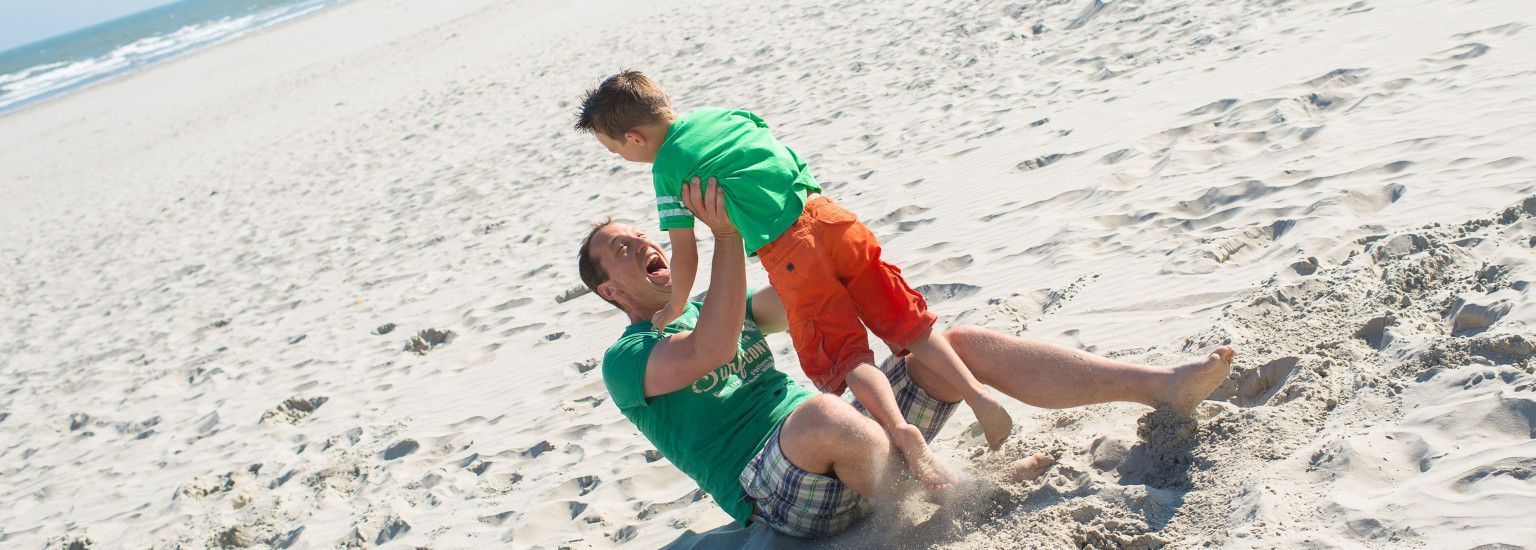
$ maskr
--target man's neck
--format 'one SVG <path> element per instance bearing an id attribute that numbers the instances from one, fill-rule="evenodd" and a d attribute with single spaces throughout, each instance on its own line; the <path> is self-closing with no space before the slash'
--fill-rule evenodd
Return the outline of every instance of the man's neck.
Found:
<path id="1" fill-rule="evenodd" d="M 650 321 L 654 316 L 665 304 L 643 306 L 636 308 L 625 308 L 624 311 L 628 316 L 632 324 L 644 321 Z"/>

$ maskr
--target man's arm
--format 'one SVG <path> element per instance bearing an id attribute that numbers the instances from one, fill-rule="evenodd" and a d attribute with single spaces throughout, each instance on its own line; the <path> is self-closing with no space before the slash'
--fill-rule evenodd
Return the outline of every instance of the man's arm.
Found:
<path id="1" fill-rule="evenodd" d="M 771 287 L 764 287 L 753 294 L 751 305 L 751 313 L 759 331 L 764 334 L 776 333 L 787 330 L 788 318 L 782 302 L 776 291 Z"/>
<path id="2" fill-rule="evenodd" d="M 644 384 L 646 398 L 665 394 L 682 388 L 734 358 L 745 313 L 746 291 L 744 246 L 738 232 L 728 219 L 719 186 L 710 184 L 707 197 L 701 196 L 697 182 L 684 187 L 684 203 L 702 221 L 710 227 L 715 239 L 711 278 L 707 296 L 694 330 L 690 332 L 680 332 L 658 341 L 648 358 Z M 684 300 L 688 298 L 675 296 L 673 300 Z"/>

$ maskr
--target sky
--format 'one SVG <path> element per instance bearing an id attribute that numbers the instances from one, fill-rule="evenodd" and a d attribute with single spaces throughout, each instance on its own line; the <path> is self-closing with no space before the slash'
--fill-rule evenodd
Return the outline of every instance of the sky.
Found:
<path id="1" fill-rule="evenodd" d="M 0 0 L 0 52 L 9 49 L 163 5 L 172 3 L 177 0 Z"/>

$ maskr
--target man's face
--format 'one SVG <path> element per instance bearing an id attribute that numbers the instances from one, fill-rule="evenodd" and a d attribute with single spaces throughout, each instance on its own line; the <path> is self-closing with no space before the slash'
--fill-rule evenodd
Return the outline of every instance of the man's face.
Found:
<path id="1" fill-rule="evenodd" d="M 594 133 L 599 142 L 609 151 L 628 161 L 635 162 L 650 162 L 653 160 L 646 157 L 648 153 L 643 137 L 637 132 L 629 132 L 617 139 L 608 136 L 599 131 Z"/>
<path id="2" fill-rule="evenodd" d="M 620 223 L 610 223 L 599 230 L 593 237 L 589 250 L 593 257 L 606 272 L 608 280 L 599 286 L 599 292 L 627 309 L 664 305 L 671 298 L 671 282 L 669 260 L 659 245 L 649 239 L 636 228 Z"/>

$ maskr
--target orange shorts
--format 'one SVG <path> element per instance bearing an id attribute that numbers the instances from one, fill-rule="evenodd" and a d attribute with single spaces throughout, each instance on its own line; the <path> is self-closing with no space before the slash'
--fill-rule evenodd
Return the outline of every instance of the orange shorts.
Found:
<path id="1" fill-rule="evenodd" d="M 937 318 L 927 310 L 926 299 L 907 285 L 898 268 L 882 261 L 878 240 L 856 216 L 824 195 L 810 199 L 798 220 L 780 236 L 756 252 L 768 273 L 770 283 L 782 300 L 789 320 L 789 330 L 802 368 L 821 391 L 837 394 L 844 392 L 846 374 L 860 363 L 873 363 L 873 354 L 868 344 L 865 326 L 883 340 L 899 355 L 906 355 L 909 342 L 929 331 Z"/>

